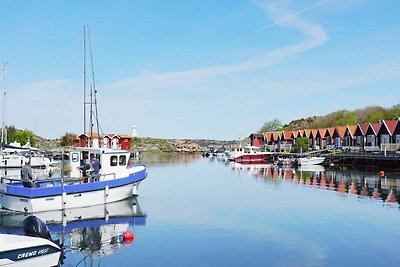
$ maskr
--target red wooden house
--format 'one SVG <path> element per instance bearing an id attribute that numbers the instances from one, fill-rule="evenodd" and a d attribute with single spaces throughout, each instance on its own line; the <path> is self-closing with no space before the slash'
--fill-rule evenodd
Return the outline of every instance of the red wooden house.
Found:
<path id="1" fill-rule="evenodd" d="M 253 133 L 249 136 L 250 142 L 250 144 L 253 146 L 259 147 L 263 145 L 265 142 L 264 135 L 261 133 Z"/>
<path id="2" fill-rule="evenodd" d="M 130 150 L 131 148 L 132 137 L 128 135 L 120 134 L 106 134 L 106 135 L 95 133 L 84 133 L 80 135 L 79 136 L 79 146 L 82 147 L 90 146 L 91 147 L 98 147 L 115 149 Z"/>

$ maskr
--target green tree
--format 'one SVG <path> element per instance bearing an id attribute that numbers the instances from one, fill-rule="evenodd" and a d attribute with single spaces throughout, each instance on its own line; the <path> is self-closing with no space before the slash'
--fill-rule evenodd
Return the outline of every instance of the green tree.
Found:
<path id="1" fill-rule="evenodd" d="M 310 139 L 307 137 L 303 137 L 296 139 L 296 143 L 294 145 L 292 149 L 292 152 L 297 153 L 304 152 L 308 152 L 309 148 Z"/>
<path id="2" fill-rule="evenodd" d="M 387 108 L 386 115 L 385 119 L 387 120 L 391 120 L 396 119 L 400 117 L 400 103 L 396 105 L 395 105 L 392 107 L 388 109 Z"/>
<path id="3" fill-rule="evenodd" d="M 32 131 L 25 129 L 27 130 L 19 130 L 14 127 L 15 126 L 10 126 L 6 128 L 7 132 L 7 138 L 6 142 L 9 143 L 14 142 L 14 141 L 18 142 L 22 145 L 24 145 L 28 143 L 28 140 L 32 147 L 37 145 L 37 141 L 36 137 L 33 133 Z"/>
<path id="4" fill-rule="evenodd" d="M 279 119 L 275 118 L 274 120 L 264 123 L 264 125 L 260 128 L 258 132 L 260 133 L 276 131 L 279 131 L 283 130 L 283 125 L 281 121 Z"/>

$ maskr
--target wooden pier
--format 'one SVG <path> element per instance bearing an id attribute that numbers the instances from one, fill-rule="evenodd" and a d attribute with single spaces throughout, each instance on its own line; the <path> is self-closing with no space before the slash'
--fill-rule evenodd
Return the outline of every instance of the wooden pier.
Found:
<path id="1" fill-rule="evenodd" d="M 311 153 L 305 153 L 301 154 L 291 153 L 273 153 L 272 156 L 273 161 L 275 161 L 279 158 L 295 158 L 307 156 L 307 155 L 322 156 L 326 158 L 324 165 L 352 165 L 375 166 L 385 166 L 389 167 L 400 168 L 400 153 L 391 152 L 386 153 L 382 152 L 378 153 L 368 153 L 346 152 L 328 153 L 325 151 L 314 151 Z"/>

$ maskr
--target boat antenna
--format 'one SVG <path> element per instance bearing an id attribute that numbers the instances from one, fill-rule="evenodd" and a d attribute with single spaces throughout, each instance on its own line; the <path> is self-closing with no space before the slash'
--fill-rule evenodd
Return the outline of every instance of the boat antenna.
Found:
<path id="1" fill-rule="evenodd" d="M 5 124 L 5 105 L 6 91 L 7 83 L 6 85 L 7 75 L 8 65 L 6 62 L 5 64 L 2 71 L 2 72 L 0 76 L 0 80 L 3 79 L 4 90 L 3 95 L 3 101 L 2 120 L 2 124 L 1 143 L 1 151 L 2 151 L 4 143 L 5 143 L 6 133 L 5 134 L 6 129 Z"/>

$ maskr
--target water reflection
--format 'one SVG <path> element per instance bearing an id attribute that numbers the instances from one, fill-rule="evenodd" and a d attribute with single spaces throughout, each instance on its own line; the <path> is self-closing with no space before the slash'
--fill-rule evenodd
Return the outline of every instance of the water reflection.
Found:
<path id="1" fill-rule="evenodd" d="M 388 177 L 384 176 L 382 177 L 377 173 L 365 171 L 330 169 L 326 169 L 320 165 L 301 167 L 297 169 L 290 167 L 279 167 L 269 164 L 256 164 L 248 165 L 230 162 L 226 164 L 239 173 L 246 172 L 257 178 L 262 178 L 266 181 L 273 182 L 281 182 L 283 181 L 325 190 L 329 190 L 338 192 L 342 194 L 353 195 L 362 198 L 374 199 L 381 201 L 385 204 L 393 205 L 394 203 L 398 208 L 400 201 L 400 178 L 393 174 Z"/>
<path id="2" fill-rule="evenodd" d="M 71 209 L 63 211 L 56 211 L 40 212 L 32 214 L 47 223 L 53 239 L 61 239 L 67 249 L 67 263 L 70 257 L 75 257 L 83 263 L 87 260 L 92 264 L 97 258 L 98 262 L 103 257 L 111 254 L 123 245 L 118 239 L 122 233 L 133 227 L 146 224 L 146 215 L 142 210 L 136 197 L 117 202 L 76 209 Z M 20 213 L 16 214 L 8 213 L 3 212 L 0 216 L 0 232 L 11 234 L 23 234 L 22 223 L 23 219 L 31 214 L 24 214 Z"/>
<path id="3" fill-rule="evenodd" d="M 142 155 L 138 158 L 131 158 L 131 163 L 135 164 L 140 163 L 140 164 L 144 164 L 147 166 L 162 166 L 167 165 L 186 164 L 200 159 L 201 155 L 197 153 L 196 154 L 184 153 L 142 153 Z"/>

